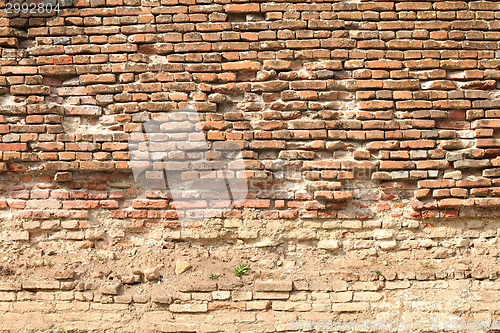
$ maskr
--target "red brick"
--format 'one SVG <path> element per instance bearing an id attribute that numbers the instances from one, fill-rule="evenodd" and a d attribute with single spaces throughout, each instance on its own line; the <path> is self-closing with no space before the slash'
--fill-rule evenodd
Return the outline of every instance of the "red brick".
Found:
<path id="1" fill-rule="evenodd" d="M 476 139 L 476 145 L 478 148 L 487 147 L 500 147 L 500 139 Z"/>
<path id="2" fill-rule="evenodd" d="M 473 198 L 467 199 L 454 199 L 449 198 L 451 199 L 443 199 L 438 202 L 438 207 L 441 208 L 446 208 L 465 207 L 470 207 L 474 206 L 474 200 Z"/>
<path id="3" fill-rule="evenodd" d="M 258 199 L 250 200 L 252 199 L 246 199 L 236 204 L 234 208 L 269 208 L 270 206 L 270 200 Z"/>
<path id="4" fill-rule="evenodd" d="M 63 208 L 66 209 L 94 209 L 98 208 L 99 205 L 99 201 L 90 201 L 80 200 L 77 200 L 73 201 L 63 201 Z"/>
<path id="5" fill-rule="evenodd" d="M 156 209 L 167 208 L 167 201 L 165 200 L 134 200 L 132 204 L 132 207 L 136 209 Z"/>
<path id="6" fill-rule="evenodd" d="M 367 144 L 366 149 L 369 150 L 378 150 L 395 149 L 399 149 L 400 147 L 400 143 L 396 141 L 386 141 L 382 142 L 374 141 L 376 142 L 371 142 Z"/>
<path id="7" fill-rule="evenodd" d="M 27 146 L 26 143 L 0 143 L 0 151 L 23 151 L 27 150 Z"/>
<path id="8" fill-rule="evenodd" d="M 456 182 L 456 186 L 461 187 L 478 187 L 491 186 L 491 180 L 489 179 L 480 179 L 476 180 L 462 179 L 464 180 L 459 180 Z"/>
<path id="9" fill-rule="evenodd" d="M 403 2 L 401 3 L 397 3 L 395 7 L 396 12 L 397 11 L 408 11 L 425 10 L 429 10 L 433 7 L 431 3 L 421 2 Z"/>
<path id="10" fill-rule="evenodd" d="M 476 206 L 481 207 L 485 207 L 500 206 L 500 198 L 475 198 L 477 199 L 473 199 Z"/>
<path id="11" fill-rule="evenodd" d="M 253 149 L 285 149 L 285 141 L 278 140 L 260 141 L 255 140 L 250 143 L 250 147 Z"/>
<path id="12" fill-rule="evenodd" d="M 260 7 L 259 3 L 249 3 L 247 4 L 230 4 L 224 5 L 224 8 L 225 12 L 232 13 L 243 13 L 256 12 L 260 12 Z"/>
<path id="13" fill-rule="evenodd" d="M 226 71 L 259 71 L 261 67 L 261 66 L 260 62 L 250 61 L 242 61 L 240 62 L 234 62 L 226 63 L 222 64 L 222 69 Z"/>
<path id="14" fill-rule="evenodd" d="M 434 148 L 435 146 L 435 141 L 431 140 L 420 140 L 416 141 L 401 141 L 400 146 L 401 144 L 401 149 L 415 149 Z"/>
<path id="15" fill-rule="evenodd" d="M 446 188 L 455 187 L 455 181 L 453 180 L 422 180 L 418 182 L 418 187 L 421 188 Z"/>
<path id="16" fill-rule="evenodd" d="M 400 101 L 396 102 L 396 108 L 399 109 L 407 110 L 424 109 L 428 109 L 432 108 L 432 102 L 428 101 L 424 101 L 418 100 L 420 101 L 413 100 L 409 100 L 411 101 Z"/>
<path id="17" fill-rule="evenodd" d="M 345 200 L 351 200 L 353 197 L 353 192 L 351 191 L 334 191 L 333 193 L 335 201 L 336 200 L 342 201 Z"/>
<path id="18" fill-rule="evenodd" d="M 115 170 L 115 163 L 111 161 L 81 161 L 80 164 L 80 169 L 84 171 L 111 171 Z"/>
<path id="19" fill-rule="evenodd" d="M 415 163 L 411 161 L 381 161 L 380 164 L 380 170 L 397 169 L 414 169 L 415 167 Z"/>
<path id="20" fill-rule="evenodd" d="M 417 169 L 444 169 L 449 167 L 449 162 L 446 160 L 428 160 L 424 161 L 416 161 L 417 167 Z"/>

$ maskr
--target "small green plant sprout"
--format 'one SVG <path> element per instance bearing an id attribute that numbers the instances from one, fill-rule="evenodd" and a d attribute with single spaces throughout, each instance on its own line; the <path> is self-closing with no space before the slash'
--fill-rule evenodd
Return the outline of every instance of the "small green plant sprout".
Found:
<path id="1" fill-rule="evenodd" d="M 430 268 L 434 268 L 434 264 L 431 264 L 430 261 L 425 261 L 427 262 L 420 262 L 421 266 L 423 267 Z"/>
<path id="2" fill-rule="evenodd" d="M 239 276 L 246 275 L 248 270 L 251 268 L 248 265 L 244 264 L 239 264 L 234 270 L 236 275 Z"/>
<path id="3" fill-rule="evenodd" d="M 34 261 L 32 264 L 27 263 L 29 262 L 24 263 L 26 264 L 26 268 L 33 268 L 49 266 L 49 267 L 53 265 L 52 264 L 51 260 L 46 261 L 44 260 L 43 260 L 39 262 Z"/>
<path id="4" fill-rule="evenodd" d="M 209 275 L 209 279 L 214 280 L 218 279 L 221 275 L 222 274 L 216 274 L 212 273 Z"/>
<path id="5" fill-rule="evenodd" d="M 375 270 L 375 273 L 380 276 L 383 274 L 379 271 L 381 270 L 376 269 L 378 270 Z"/>
<path id="6" fill-rule="evenodd" d="M 75 332 L 72 330 L 68 330 L 61 326 L 62 327 L 60 327 L 58 332 L 63 333 L 71 333 Z"/>

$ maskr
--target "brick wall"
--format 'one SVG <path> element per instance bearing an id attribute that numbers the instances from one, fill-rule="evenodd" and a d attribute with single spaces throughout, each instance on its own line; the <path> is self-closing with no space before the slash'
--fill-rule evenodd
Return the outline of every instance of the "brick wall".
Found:
<path id="1" fill-rule="evenodd" d="M 408 298 L 399 289 L 421 296 L 419 289 L 442 288 L 451 293 L 425 299 L 441 301 L 442 313 L 466 313 L 471 316 L 494 318 L 500 308 L 480 293 L 471 298 L 483 300 L 470 308 L 451 309 L 443 304 L 447 298 L 460 296 L 458 290 L 470 288 L 478 294 L 485 288 L 497 296 L 497 231 L 500 213 L 500 101 L 496 83 L 500 76 L 500 4 L 492 1 L 397 1 L 253 2 L 222 0 L 77 0 L 60 2 L 60 13 L 5 14 L 8 2 L 0 0 L 0 236 L 7 256 L 28 253 L 56 254 L 141 249 L 167 244 L 228 241 L 232 248 L 245 244 L 261 254 L 273 247 L 279 251 L 314 251 L 312 257 L 358 260 L 413 258 L 422 272 L 407 276 L 402 268 L 384 277 L 372 274 L 362 279 L 346 274 L 315 288 L 314 274 L 301 288 L 295 275 L 276 287 L 261 287 L 248 280 L 249 289 L 211 287 L 184 291 L 190 296 L 156 300 L 111 293 L 92 291 L 76 284 L 25 284 L 19 276 L 6 274 L 0 293 L 1 318 L 12 331 L 21 330 L 14 321 L 37 320 L 30 310 L 42 315 L 48 300 L 54 317 L 45 329 L 57 327 L 57 311 L 111 311 L 106 319 L 112 321 L 112 312 L 143 311 L 140 304 L 157 304 L 138 324 L 155 331 L 168 314 L 175 324 L 162 326 L 165 332 L 200 329 L 186 324 L 191 320 L 207 321 L 211 311 L 226 311 L 238 318 L 227 328 L 258 332 L 268 329 L 287 330 L 281 320 L 316 318 L 347 312 L 376 313 L 383 307 L 396 312 L 390 300 Z M 199 111 L 208 143 L 231 142 L 242 149 L 249 189 L 247 199 L 214 219 L 180 226 L 172 198 L 167 191 L 137 187 L 132 170 L 129 149 L 130 132 L 151 119 L 190 104 Z M 430 274 L 418 259 L 452 259 L 452 264 Z M 99 330 L 102 322 L 75 326 L 81 330 Z M 107 328 L 119 331 L 128 325 L 118 320 Z M 224 321 L 215 321 L 210 332 L 223 331 Z M 175 313 L 201 313 L 207 316 L 193 318 Z M 337 288 L 339 281 L 358 281 L 359 286 L 348 284 Z M 477 261 L 458 262 L 464 257 L 476 257 Z M 201 199 L 201 208 L 211 206 Z"/>

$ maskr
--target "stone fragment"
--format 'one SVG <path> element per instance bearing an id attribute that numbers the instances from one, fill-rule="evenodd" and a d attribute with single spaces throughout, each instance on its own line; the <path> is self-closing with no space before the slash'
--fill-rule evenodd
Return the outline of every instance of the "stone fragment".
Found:
<path id="1" fill-rule="evenodd" d="M 56 271 L 54 274 L 55 279 L 60 280 L 74 279 L 74 271 L 70 270 L 63 270 L 59 271 Z"/>
<path id="2" fill-rule="evenodd" d="M 107 282 L 100 286 L 100 292 L 105 295 L 116 295 L 119 293 L 120 287 L 123 285 L 119 282 Z"/>
<path id="3" fill-rule="evenodd" d="M 151 267 L 144 270 L 144 275 L 147 281 L 155 281 L 159 279 L 160 277 L 159 268 L 161 267 L 157 266 L 155 267 Z"/>
<path id="4" fill-rule="evenodd" d="M 127 284 L 132 284 L 141 282 L 141 276 L 136 274 L 131 275 L 123 276 L 121 279 L 122 283 Z"/>
<path id="5" fill-rule="evenodd" d="M 190 268 L 192 267 L 190 263 L 186 261 L 182 260 L 178 260 L 176 263 L 175 270 L 175 274 L 178 275 L 182 274 Z"/>
<path id="6" fill-rule="evenodd" d="M 152 296 L 152 300 L 154 303 L 165 304 L 171 304 L 173 300 L 172 297 L 173 296 L 165 295 L 154 295 Z"/>

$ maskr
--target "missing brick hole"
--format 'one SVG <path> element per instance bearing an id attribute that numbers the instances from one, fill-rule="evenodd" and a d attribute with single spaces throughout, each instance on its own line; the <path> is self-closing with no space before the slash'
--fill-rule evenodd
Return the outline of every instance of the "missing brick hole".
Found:
<path id="1" fill-rule="evenodd" d="M 227 16 L 227 21 L 230 22 L 246 22 L 246 14 L 232 13 L 228 13 Z"/>
<path id="2" fill-rule="evenodd" d="M 246 21 L 263 21 L 265 20 L 265 16 L 261 13 L 251 13 L 246 15 Z"/>
<path id="3" fill-rule="evenodd" d="M 6 48 L 13 48 L 11 49 L 19 48 L 23 49 L 27 48 L 26 43 L 27 40 L 32 41 L 34 42 L 34 38 L 29 37 L 27 31 L 28 30 L 21 30 L 14 28 L 13 28 L 9 34 L 9 38 L 14 39 L 14 42 L 9 43 Z"/>
<path id="4" fill-rule="evenodd" d="M 220 104 L 218 104 L 219 112 L 224 113 L 234 112 L 235 110 L 235 105 L 236 103 L 232 101 L 227 101 L 227 102 Z"/>
<path id="5" fill-rule="evenodd" d="M 493 129 L 493 135 L 492 137 L 496 139 L 500 138 L 500 130 L 497 129 Z"/>
<path id="6" fill-rule="evenodd" d="M 261 13 L 230 13 L 228 14 L 227 15 L 227 21 L 230 22 L 247 22 L 264 21 L 265 19 L 265 15 Z"/>
<path id="7" fill-rule="evenodd" d="M 71 116 L 64 116 L 61 124 L 65 133 L 79 134 L 83 135 L 88 134 L 94 134 L 92 135 L 101 134 L 112 134 L 114 131 L 109 130 L 101 125 L 100 124 L 96 124 L 92 121 L 91 117 Z"/>
<path id="8" fill-rule="evenodd" d="M 234 13 L 231 13 L 227 14 L 227 21 L 230 22 L 248 22 L 265 21 L 266 19 L 265 15 L 260 13 L 252 13 L 244 14 Z"/>
<path id="9" fill-rule="evenodd" d="M 18 109 L 19 107 L 25 105 L 25 100 L 28 98 L 25 96 L 13 95 L 7 92 L 7 93 L 0 97 L 0 106 L 1 106 L 3 110 L 3 114 L 16 115 L 24 114 L 24 110 Z M 6 108 L 9 108 L 8 112 L 7 112 Z"/>
<path id="10" fill-rule="evenodd" d="M 29 20 L 25 18 L 21 18 L 15 17 L 13 18 L 9 18 L 9 25 L 12 29 L 13 27 L 14 33 L 20 34 L 18 33 L 23 33 L 27 35 L 27 31 L 29 27 Z"/>
<path id="11" fill-rule="evenodd" d="M 26 38 L 22 37 L 18 37 L 19 48 L 24 49 L 25 49 L 36 46 L 36 43 L 34 39 Z"/>

